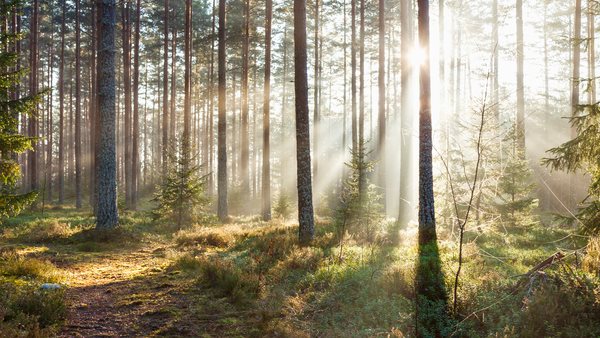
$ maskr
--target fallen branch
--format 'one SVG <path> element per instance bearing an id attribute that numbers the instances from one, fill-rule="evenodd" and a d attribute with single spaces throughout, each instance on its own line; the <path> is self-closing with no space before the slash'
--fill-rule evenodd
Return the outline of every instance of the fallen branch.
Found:
<path id="1" fill-rule="evenodd" d="M 539 263 L 531 269 L 526 273 L 520 276 L 524 277 L 517 283 L 516 289 L 522 287 L 524 282 L 529 282 L 534 275 L 536 275 L 555 263 L 562 260 L 565 256 L 565 254 L 559 251 L 547 258 L 543 261 Z"/>

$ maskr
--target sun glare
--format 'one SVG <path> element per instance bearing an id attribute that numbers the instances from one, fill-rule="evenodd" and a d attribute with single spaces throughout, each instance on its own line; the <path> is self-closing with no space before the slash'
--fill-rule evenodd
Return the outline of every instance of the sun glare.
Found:
<path id="1" fill-rule="evenodd" d="M 420 66 L 424 64 L 427 60 L 427 55 L 426 50 L 417 45 L 410 50 L 409 54 L 409 58 L 411 65 L 416 66 Z"/>

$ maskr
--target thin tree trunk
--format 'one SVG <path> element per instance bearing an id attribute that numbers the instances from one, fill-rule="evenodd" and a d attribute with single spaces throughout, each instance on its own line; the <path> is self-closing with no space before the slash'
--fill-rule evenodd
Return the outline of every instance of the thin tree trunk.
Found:
<path id="1" fill-rule="evenodd" d="M 140 33 L 141 0 L 137 0 L 136 5 L 136 13 L 134 39 L 134 55 L 133 78 L 133 102 L 132 145 L 132 152 L 131 187 L 131 209 L 136 210 L 138 197 L 138 183 L 140 166 L 139 162 L 139 79 L 139 55 Z"/>
<path id="2" fill-rule="evenodd" d="M 32 7 L 32 11 L 30 23 L 30 49 L 29 62 L 30 66 L 29 87 L 30 96 L 36 95 L 38 91 L 38 48 L 37 44 L 38 40 L 39 8 L 39 4 L 38 0 L 33 0 Z M 38 165 L 38 153 L 39 143 L 36 139 L 33 143 L 33 149 L 28 154 L 28 163 L 27 168 L 29 175 L 29 180 L 30 190 L 33 191 L 38 190 L 38 173 L 37 169 Z M 28 119 L 28 133 L 30 137 L 38 137 L 38 121 L 36 117 L 37 105 Z"/>
<path id="3" fill-rule="evenodd" d="M 192 22 L 191 24 L 192 16 L 192 0 L 186 0 L 185 15 L 184 53 L 184 61 L 185 65 L 184 78 L 184 114 L 183 139 L 182 143 L 184 156 L 191 156 L 191 95 L 191 66 L 192 61 L 191 54 Z"/>
<path id="4" fill-rule="evenodd" d="M 64 88 L 64 60 L 66 25 L 65 19 L 66 9 L 66 1 L 62 2 L 61 23 L 61 48 L 60 55 L 58 88 L 59 92 L 59 146 L 58 148 L 59 154 L 58 182 L 59 204 L 64 203 L 64 184 L 65 166 L 64 153 L 65 149 L 64 130 L 64 97 L 65 93 Z"/>
<path id="5" fill-rule="evenodd" d="M 75 0 L 75 31 L 76 35 L 75 68 L 75 105 L 76 109 L 75 116 L 75 179 L 76 201 L 76 208 L 82 208 L 82 161 L 81 128 L 81 119 L 82 115 L 81 104 L 81 84 L 80 75 L 81 71 L 80 62 L 80 55 L 81 51 L 80 44 L 80 0 Z"/>
<path id="6" fill-rule="evenodd" d="M 524 51 L 523 28 L 523 0 L 516 0 L 516 15 L 517 37 L 517 106 L 516 129 L 518 144 L 521 150 L 525 150 L 525 114 L 524 87 Z M 523 151 L 522 156 L 526 153 Z"/>
<path id="7" fill-rule="evenodd" d="M 242 51 L 242 78 L 241 89 L 242 93 L 241 114 L 241 158 L 240 162 L 241 166 L 241 190 L 244 195 L 249 193 L 249 143 L 249 122 L 248 118 L 249 114 L 248 91 L 249 61 L 249 46 L 250 32 L 249 28 L 250 24 L 250 0 L 246 0 L 244 10 L 245 24 Z"/>
<path id="8" fill-rule="evenodd" d="M 351 106 L 352 113 L 351 120 L 352 136 L 352 149 L 354 153 L 357 149 L 357 145 L 358 131 L 356 123 L 357 121 L 357 104 L 356 71 L 356 0 L 351 0 L 351 102 L 352 108 Z"/>
<path id="9" fill-rule="evenodd" d="M 218 139 L 218 216 L 221 221 L 225 221 L 228 217 L 227 190 L 227 155 L 226 134 L 227 130 L 226 113 L 226 72 L 225 67 L 226 63 L 225 36 L 225 14 L 226 0 L 219 0 L 219 17 L 218 40 L 219 41 L 218 50 Z"/>
<path id="10" fill-rule="evenodd" d="M 265 23 L 265 62 L 263 112 L 263 150 L 262 173 L 262 217 L 265 222 L 271 219 L 271 198 L 270 159 L 270 94 L 271 60 L 271 42 L 272 0 L 266 0 Z"/>
<path id="11" fill-rule="evenodd" d="M 99 17 L 95 6 L 93 4 L 91 20 L 92 40 L 91 44 L 92 48 L 90 58 L 90 74 L 91 90 L 89 102 L 89 132 L 90 138 L 89 153 L 90 151 L 89 160 L 89 203 L 95 210 L 96 204 L 96 192 L 95 177 L 94 173 L 95 169 L 97 134 L 96 126 L 98 97 L 97 96 L 97 84 L 96 63 L 98 44 L 98 35 Z"/>
<path id="12" fill-rule="evenodd" d="M 294 30 L 295 64 L 296 126 L 297 162 L 298 211 L 299 229 L 299 241 L 303 244 L 307 244 L 311 242 L 314 236 L 314 218 L 312 198 L 312 187 L 310 149 L 309 115 L 308 104 L 307 54 L 306 19 L 306 0 L 294 0 Z"/>
<path id="13" fill-rule="evenodd" d="M 320 5 L 319 0 L 315 0 L 315 18 L 314 41 L 314 77 L 313 100 L 314 109 L 313 116 L 313 178 L 314 182 L 317 182 L 319 151 L 319 145 L 318 138 L 320 123 L 320 101 L 319 97 L 320 85 L 320 77 L 319 67 L 320 63 L 319 56 L 319 13 Z"/>
<path id="14" fill-rule="evenodd" d="M 131 33 L 130 10 L 130 0 L 127 0 L 122 3 L 122 46 L 123 68 L 124 103 L 124 121 L 123 125 L 124 129 L 122 147 L 124 147 L 124 160 L 125 196 L 126 204 L 128 208 L 132 208 L 132 132 L 131 91 L 131 46 L 130 39 Z"/>
<path id="15" fill-rule="evenodd" d="M 162 131 L 162 170 L 163 180 L 165 179 L 167 174 L 168 156 L 169 124 L 169 113 L 168 90 L 168 58 L 169 36 L 169 0 L 164 0 L 164 28 L 163 32 L 164 36 L 163 47 L 163 84 Z"/>
<path id="16" fill-rule="evenodd" d="M 597 0 L 588 0 L 588 64 L 589 62 L 588 71 L 588 77 L 590 82 L 588 92 L 588 98 L 589 104 L 596 104 L 596 96 L 595 61 L 595 30 L 596 28 L 594 23 L 595 19 L 594 7 Z"/>
<path id="17" fill-rule="evenodd" d="M 170 144 L 173 144 L 177 134 L 177 120 L 176 107 L 177 87 L 176 66 L 177 58 L 176 60 L 177 48 L 177 33 L 176 26 L 172 27 L 171 56 L 171 84 L 170 111 L 169 134 L 170 139 L 169 140 Z M 173 11 L 173 20 L 176 20 L 175 16 L 177 12 Z"/>
<path id="18" fill-rule="evenodd" d="M 379 30 L 378 81 L 378 88 L 379 92 L 378 103 L 378 117 L 379 129 L 378 136 L 379 182 L 379 186 L 386 187 L 385 180 L 385 168 L 386 164 L 385 157 L 386 120 L 385 87 L 385 4 L 384 0 L 378 0 L 379 14 L 378 20 Z M 386 201 L 385 197 L 381 200 Z M 385 195 L 385 188 L 383 192 Z"/>
<path id="19" fill-rule="evenodd" d="M 412 14 L 410 7 L 409 0 L 401 0 L 401 66 L 401 149 L 400 188 L 399 215 L 398 220 L 401 225 L 407 225 L 413 214 L 414 205 L 412 203 L 413 178 L 409 176 L 412 174 L 413 149 L 412 132 L 413 121 L 411 109 L 411 93 L 410 88 L 411 67 L 408 56 L 412 47 L 413 41 L 410 17 Z"/>

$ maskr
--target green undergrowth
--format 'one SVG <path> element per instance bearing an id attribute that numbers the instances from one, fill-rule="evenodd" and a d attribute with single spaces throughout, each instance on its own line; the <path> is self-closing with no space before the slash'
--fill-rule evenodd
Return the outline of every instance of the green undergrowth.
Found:
<path id="1" fill-rule="evenodd" d="M 42 337 L 54 335 L 60 327 L 65 318 L 66 312 L 66 307 L 64 295 L 64 286 L 60 285 L 58 289 L 45 289 L 42 285 L 49 283 L 55 285 L 64 281 L 65 277 L 63 272 L 57 268 L 50 261 L 33 258 L 29 258 L 18 253 L 9 247 L 0 252 L 0 332 L 2 337 Z"/>
<path id="2" fill-rule="evenodd" d="M 196 279 L 196 292 L 201 293 L 208 289 L 218 298 L 224 300 L 223 309 L 232 307 L 240 311 L 249 311 L 259 318 L 255 324 L 259 330 L 257 335 L 290 336 L 414 336 L 415 290 L 415 262 L 418 254 L 414 229 L 405 229 L 400 235 L 403 244 L 397 248 L 386 241 L 374 244 L 351 238 L 345 240 L 342 255 L 334 226 L 324 221 L 317 225 L 317 235 L 311 247 L 298 246 L 296 227 L 274 221 L 260 224 L 239 223 L 222 227 L 196 227 L 174 236 L 181 254 L 174 259 L 171 269 L 184 272 L 180 278 Z M 598 248 L 577 257 L 572 253 L 561 263 L 547 269 L 544 281 L 520 284 L 524 273 L 557 251 L 568 253 L 585 245 L 586 240 L 573 235 L 571 229 L 532 227 L 489 227 L 483 232 L 474 231 L 466 234 L 463 268 L 458 291 L 457 310 L 445 331 L 454 336 L 567 336 L 596 335 L 600 327 L 596 317 L 600 296 L 597 277 L 581 270 L 582 264 L 598 267 Z M 449 234 L 440 239 L 439 251 L 450 305 L 458 259 L 457 245 Z M 566 312 L 558 305 L 561 298 L 566 304 Z M 566 324 L 570 320 L 577 324 Z"/>

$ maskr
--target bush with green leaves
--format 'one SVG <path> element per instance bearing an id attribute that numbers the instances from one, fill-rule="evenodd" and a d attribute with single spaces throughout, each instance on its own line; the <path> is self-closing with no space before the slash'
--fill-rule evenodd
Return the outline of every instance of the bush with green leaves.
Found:
<path id="1" fill-rule="evenodd" d="M 174 221 L 179 229 L 200 221 L 209 202 L 204 193 L 204 188 L 206 180 L 206 176 L 200 176 L 200 166 L 196 164 L 194 156 L 184 153 L 182 144 L 178 147 L 172 146 L 169 152 L 169 160 L 167 173 L 159 187 L 154 199 L 159 204 L 154 211 L 156 218 L 168 219 Z"/>

